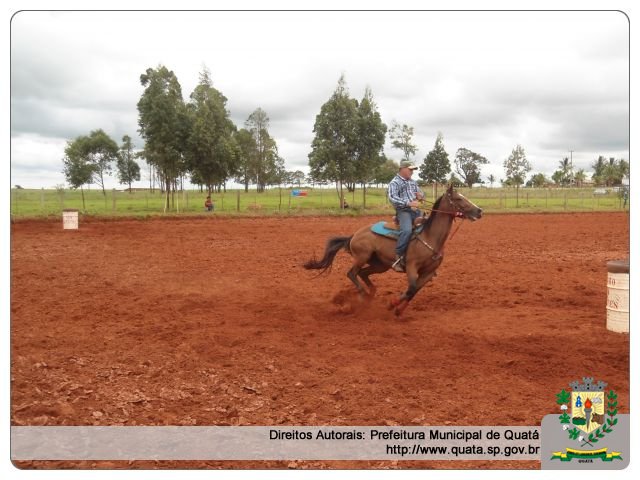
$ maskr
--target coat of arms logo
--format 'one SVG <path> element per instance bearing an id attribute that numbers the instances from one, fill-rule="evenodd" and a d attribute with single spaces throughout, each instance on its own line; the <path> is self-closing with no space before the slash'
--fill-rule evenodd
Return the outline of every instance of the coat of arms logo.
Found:
<path id="1" fill-rule="evenodd" d="M 576 440 L 581 447 L 591 447 L 596 448 L 596 444 L 608 434 L 612 432 L 614 427 L 618 422 L 616 416 L 618 412 L 617 394 L 613 390 L 605 391 L 607 383 L 602 381 L 594 382 L 593 377 L 583 377 L 582 381 L 577 380 L 569 384 L 571 391 L 563 390 L 556 395 L 556 403 L 561 406 L 562 414 L 558 417 L 563 430 L 567 432 L 570 440 Z M 607 453 L 607 448 L 598 450 L 584 451 L 566 449 L 569 455 L 558 452 L 552 457 L 567 461 L 572 457 L 597 456 L 606 461 L 621 459 L 619 452 Z"/>

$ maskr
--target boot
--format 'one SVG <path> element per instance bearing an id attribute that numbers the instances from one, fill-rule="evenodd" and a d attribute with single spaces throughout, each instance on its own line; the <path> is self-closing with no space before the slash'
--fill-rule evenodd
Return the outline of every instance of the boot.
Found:
<path id="1" fill-rule="evenodd" d="M 405 272 L 405 268 L 404 257 L 396 254 L 396 257 L 394 263 L 392 264 L 392 268 L 397 272 L 401 273 Z"/>

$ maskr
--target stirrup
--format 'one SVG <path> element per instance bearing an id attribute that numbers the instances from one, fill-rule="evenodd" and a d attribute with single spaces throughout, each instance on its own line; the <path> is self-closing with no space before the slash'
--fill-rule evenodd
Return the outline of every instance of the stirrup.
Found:
<path id="1" fill-rule="evenodd" d="M 394 262 L 391 266 L 391 267 L 394 271 L 402 273 L 405 272 L 405 267 L 404 256 L 399 256 Z"/>

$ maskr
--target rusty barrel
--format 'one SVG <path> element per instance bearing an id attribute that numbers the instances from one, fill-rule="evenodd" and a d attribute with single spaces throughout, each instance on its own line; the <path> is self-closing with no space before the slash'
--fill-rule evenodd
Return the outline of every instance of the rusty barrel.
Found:
<path id="1" fill-rule="evenodd" d="M 615 260 L 607 262 L 608 277 L 607 284 L 608 288 L 607 295 L 607 329 L 616 332 L 629 333 L 629 272 L 630 268 L 628 259 L 624 260 Z"/>

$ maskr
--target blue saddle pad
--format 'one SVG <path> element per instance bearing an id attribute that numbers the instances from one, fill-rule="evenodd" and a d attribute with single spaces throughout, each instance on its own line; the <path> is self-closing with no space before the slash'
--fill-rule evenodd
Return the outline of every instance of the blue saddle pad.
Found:
<path id="1" fill-rule="evenodd" d="M 400 234 L 400 229 L 390 229 L 385 227 L 386 221 L 380 221 L 371 226 L 371 231 L 379 235 L 380 235 L 397 240 Z M 423 228 L 423 224 L 413 230 L 416 234 L 421 232 Z"/>
<path id="2" fill-rule="evenodd" d="M 395 239 L 399 237 L 400 230 L 395 230 L 389 229 L 384 226 L 387 222 L 383 221 L 380 221 L 371 226 L 371 231 L 377 234 Z"/>

